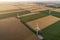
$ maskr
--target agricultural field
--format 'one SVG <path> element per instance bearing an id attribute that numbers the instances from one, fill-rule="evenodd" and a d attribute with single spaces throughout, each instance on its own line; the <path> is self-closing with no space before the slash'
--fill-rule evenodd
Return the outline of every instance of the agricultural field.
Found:
<path id="1" fill-rule="evenodd" d="M 0 19 L 0 40 L 39 40 L 39 38 L 37 38 L 35 34 L 32 32 L 26 27 L 25 26 L 25 25 L 18 21 L 19 20 L 15 17 L 8 17 L 10 18 Z"/>
<path id="2" fill-rule="evenodd" d="M 60 12 L 60 7 L 59 9 L 51 10 L 53 11 Z"/>
<path id="3" fill-rule="evenodd" d="M 27 22 L 32 21 L 36 19 L 38 19 L 49 15 L 46 13 L 39 13 L 41 12 L 38 13 L 33 15 L 25 16 L 20 18 L 23 22 Z"/>
<path id="4" fill-rule="evenodd" d="M 47 5 L 47 7 L 56 8 L 55 6 L 51 5 Z"/>
<path id="5" fill-rule="evenodd" d="M 33 28 L 35 31 L 36 29 L 36 25 L 38 24 L 40 29 L 37 30 L 42 30 L 46 28 L 50 25 L 55 23 L 56 22 L 60 20 L 59 18 L 49 15 L 50 16 L 48 16 L 41 18 L 35 20 L 30 22 L 27 22 L 27 24 Z"/>
<path id="6" fill-rule="evenodd" d="M 47 7 L 55 8 L 59 9 L 57 8 L 60 8 L 60 5 L 58 4 L 54 5 L 47 5 Z"/>
<path id="7" fill-rule="evenodd" d="M 52 11 L 51 14 L 52 15 L 60 18 L 60 12 L 58 12 Z"/>
<path id="8" fill-rule="evenodd" d="M 50 8 L 43 5 L 41 5 L 40 6 L 36 4 L 15 5 L 16 4 L 8 5 L 8 4 L 7 5 L 1 5 L 1 7 L 0 7 L 0 30 L 2 30 L 1 33 L 0 33 L 2 37 L 1 37 L 1 40 L 3 40 L 3 37 L 4 39 L 8 39 L 8 40 L 11 39 L 11 40 L 19 40 L 20 39 L 20 40 L 39 40 L 39 38 L 37 38 L 36 33 L 37 30 L 36 28 L 38 23 L 38 27 L 39 27 L 38 32 L 39 35 L 43 35 L 43 36 L 45 40 L 60 40 L 59 36 L 60 37 L 60 32 L 59 31 L 60 30 L 60 10 L 59 9 Z M 19 18 L 17 17 L 18 14 Z M 49 9 L 51 9 L 50 11 Z M 8 33 L 6 34 L 6 33 Z M 7 36 L 5 37 L 5 36 Z M 8 5 L 8 6 L 7 5 Z M 50 12 L 50 13 L 49 12 Z M 2 32 L 3 31 L 3 32 Z M 25 32 L 26 32 L 26 33 Z M 3 34 L 2 34 L 3 33 Z M 5 34 L 4 33 L 5 33 Z M 9 36 L 9 37 L 8 37 Z M 12 37 L 11 37 L 12 36 Z"/>
<path id="9" fill-rule="evenodd" d="M 50 15 L 52 15 L 60 18 L 60 12 L 54 11 L 50 11 Z M 49 10 L 45 10 L 47 11 L 42 11 L 42 13 L 48 13 L 49 15 Z"/>
<path id="10" fill-rule="evenodd" d="M 20 16 L 22 15 L 30 13 L 30 11 L 25 11 L 27 10 L 23 11 L 16 12 L 5 14 L 0 14 L 0 19 L 6 18 L 9 17 L 16 17 L 18 13 Z"/>
<path id="11" fill-rule="evenodd" d="M 19 15 L 19 16 L 31 13 L 30 11 L 26 10 L 23 9 L 23 10 L 17 7 L 17 10 L 15 7 L 17 6 L 10 5 L 12 6 L 8 5 L 0 5 L 1 6 L 0 9 L 0 38 L 1 36 L 0 40 L 39 40 L 39 38 L 37 38 L 37 36 L 30 30 L 23 24 L 21 24 L 23 23 L 19 21 L 16 16 L 17 16 L 18 13 Z M 26 32 L 26 33 L 25 34 L 25 32 Z"/>
<path id="12" fill-rule="evenodd" d="M 41 35 L 42 34 L 45 40 L 56 40 L 60 40 L 59 36 L 60 38 L 60 32 L 57 30 L 60 30 L 59 26 L 60 28 L 60 12 L 52 11 L 51 11 L 49 15 L 49 10 L 45 10 L 47 11 L 38 11 L 38 13 L 33 15 L 25 16 L 20 18 L 20 19 L 23 23 L 24 24 L 28 27 L 26 28 L 28 28 L 36 34 L 37 29 L 36 31 L 37 23 L 39 27 L 38 31 L 39 29 L 39 35 Z M 58 35 L 57 36 L 57 34 L 58 34 Z M 52 37 L 51 38 L 51 36 L 52 36 Z M 56 38 L 57 39 L 55 39 L 55 38 Z"/>
<path id="13" fill-rule="evenodd" d="M 42 33 L 45 38 L 45 40 L 60 40 L 60 30 L 59 32 L 60 28 L 60 21 L 57 22 L 49 26 L 41 31 L 38 31 Z"/>
<path id="14" fill-rule="evenodd" d="M 2 11 L 13 10 L 19 9 L 19 8 L 13 5 L 5 4 L 0 4 L 0 13 Z M 20 9 L 21 9 L 21 8 L 20 7 Z"/>
<path id="15" fill-rule="evenodd" d="M 49 9 L 43 5 L 39 5 L 35 4 L 36 5 L 32 4 L 26 4 L 28 5 L 23 5 L 19 6 L 18 4 L 18 6 L 25 10 L 27 10 L 33 12 L 43 11 Z"/>

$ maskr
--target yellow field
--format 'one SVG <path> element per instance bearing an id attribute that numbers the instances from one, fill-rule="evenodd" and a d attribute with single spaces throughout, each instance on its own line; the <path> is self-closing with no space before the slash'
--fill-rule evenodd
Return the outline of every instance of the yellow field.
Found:
<path id="1" fill-rule="evenodd" d="M 22 11 L 22 9 L 17 7 L 13 5 L 5 4 L 0 4 L 0 14 L 4 14 L 11 13 L 15 12 Z"/>
<path id="2" fill-rule="evenodd" d="M 49 15 L 49 16 L 44 17 L 30 22 L 27 22 L 28 25 L 31 26 L 32 29 L 36 30 L 36 24 L 40 25 L 39 26 L 39 29 L 37 30 L 42 30 L 43 29 L 56 22 L 60 20 L 59 18 Z"/>

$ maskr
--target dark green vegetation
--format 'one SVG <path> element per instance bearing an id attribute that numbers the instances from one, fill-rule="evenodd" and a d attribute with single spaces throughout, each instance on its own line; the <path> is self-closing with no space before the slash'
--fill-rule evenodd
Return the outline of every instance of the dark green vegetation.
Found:
<path id="1" fill-rule="evenodd" d="M 0 14 L 0 19 L 1 19 L 9 17 L 13 17 L 17 15 L 17 13 L 20 15 L 22 15 L 30 13 L 30 11 L 29 11 L 23 10 L 25 11 L 17 12 L 5 14 Z"/>
<path id="2" fill-rule="evenodd" d="M 57 7 L 49 5 L 47 7 L 55 8 Z"/>
<path id="3" fill-rule="evenodd" d="M 41 18 L 49 15 L 47 14 L 49 13 L 37 13 L 37 14 L 26 16 L 20 18 L 23 22 L 27 22 L 32 21 L 36 19 Z"/>
<path id="4" fill-rule="evenodd" d="M 47 5 L 47 7 L 56 8 L 60 8 L 60 4 L 58 5 L 59 4 L 55 5 Z"/>
<path id="5" fill-rule="evenodd" d="M 41 31 L 38 31 L 42 33 L 45 39 L 46 40 L 60 40 L 60 21 L 56 22 L 56 23 L 49 26 Z"/>
<path id="6" fill-rule="evenodd" d="M 33 20 L 44 17 L 48 15 L 49 15 L 49 10 L 45 10 L 47 11 L 40 11 L 39 13 L 32 15 L 21 17 L 21 20 L 25 22 L 33 21 Z M 51 11 L 50 14 L 51 15 L 55 16 L 60 18 L 60 12 Z"/>
<path id="7" fill-rule="evenodd" d="M 51 14 L 52 15 L 60 18 L 60 12 L 58 12 L 52 11 Z"/>
<path id="8" fill-rule="evenodd" d="M 55 16 L 60 18 L 60 12 L 51 11 L 50 14 L 51 15 Z M 43 11 L 40 13 L 48 13 L 49 15 L 49 10 L 45 10 L 47 11 Z"/>

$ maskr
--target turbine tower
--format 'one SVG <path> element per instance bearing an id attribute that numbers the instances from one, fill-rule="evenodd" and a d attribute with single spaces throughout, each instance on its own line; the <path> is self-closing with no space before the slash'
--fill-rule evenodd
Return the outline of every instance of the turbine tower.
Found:
<path id="1" fill-rule="evenodd" d="M 44 39 L 42 35 L 39 34 L 39 29 L 40 31 L 39 24 L 36 24 L 37 27 L 36 28 L 37 31 L 36 32 L 37 37 L 41 40 L 43 40 Z"/>

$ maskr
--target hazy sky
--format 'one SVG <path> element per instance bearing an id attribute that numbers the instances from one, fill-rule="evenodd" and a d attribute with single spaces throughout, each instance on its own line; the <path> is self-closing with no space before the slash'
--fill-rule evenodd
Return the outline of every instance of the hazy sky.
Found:
<path id="1" fill-rule="evenodd" d="M 0 0 L 0 2 L 20 2 L 18 1 L 23 2 L 23 1 L 26 2 L 31 1 L 29 2 L 33 1 L 31 2 L 36 2 L 47 1 L 60 1 L 58 0 Z"/>

